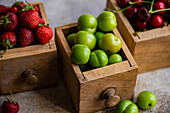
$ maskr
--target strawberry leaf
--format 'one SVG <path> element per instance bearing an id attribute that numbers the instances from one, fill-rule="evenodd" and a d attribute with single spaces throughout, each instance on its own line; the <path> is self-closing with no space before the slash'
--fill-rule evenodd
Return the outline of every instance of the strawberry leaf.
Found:
<path id="1" fill-rule="evenodd" d="M 49 24 L 45 25 L 44 23 L 41 23 L 37 26 L 44 26 L 49 27 Z"/>
<path id="2" fill-rule="evenodd" d="M 12 23 L 10 20 L 10 18 L 8 18 L 9 14 L 7 15 L 2 15 L 0 21 L 0 25 L 5 25 L 5 27 L 8 23 Z"/>
<path id="3" fill-rule="evenodd" d="M 20 13 L 31 10 L 35 10 L 33 6 L 29 4 L 29 5 L 20 6 L 22 7 L 22 10 L 18 13 Z"/>
<path id="4" fill-rule="evenodd" d="M 20 1 L 17 1 L 15 0 L 14 6 L 15 5 L 20 5 L 24 2 Z"/>

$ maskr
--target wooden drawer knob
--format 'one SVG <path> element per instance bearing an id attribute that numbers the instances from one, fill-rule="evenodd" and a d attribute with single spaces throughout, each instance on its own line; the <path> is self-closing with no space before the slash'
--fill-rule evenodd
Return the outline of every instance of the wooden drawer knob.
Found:
<path id="1" fill-rule="evenodd" d="M 23 78 L 25 83 L 31 85 L 38 83 L 38 77 L 36 75 L 35 71 L 30 69 L 31 70 L 27 70 L 22 73 L 22 78 Z"/>
<path id="2" fill-rule="evenodd" d="M 103 92 L 102 97 L 103 99 L 107 99 L 105 101 L 105 106 L 108 107 L 112 107 L 117 105 L 120 101 L 120 97 L 117 95 L 115 95 L 115 89 L 114 88 L 110 88 L 108 89 L 107 89 Z"/>

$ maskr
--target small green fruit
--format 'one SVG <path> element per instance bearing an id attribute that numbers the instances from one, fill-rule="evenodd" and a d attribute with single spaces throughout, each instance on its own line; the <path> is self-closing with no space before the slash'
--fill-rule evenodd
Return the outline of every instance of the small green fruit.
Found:
<path id="1" fill-rule="evenodd" d="M 120 38 L 117 37 L 111 33 L 106 33 L 99 41 L 99 48 L 100 48 L 106 52 L 106 53 L 111 54 L 116 53 L 120 50 L 122 46 L 122 42 Z"/>
<path id="2" fill-rule="evenodd" d="M 106 11 L 102 13 L 98 16 L 97 21 L 98 21 L 98 25 L 99 29 L 105 32 L 107 32 L 111 31 L 115 28 L 116 28 L 117 25 L 116 18 L 115 14 L 109 11 Z"/>
<path id="3" fill-rule="evenodd" d="M 82 31 L 80 31 L 77 33 L 75 38 L 74 41 L 75 44 L 82 44 L 86 45 L 91 49 L 93 49 L 95 47 L 96 43 L 96 39 L 94 35 L 95 34 L 89 33 L 91 32 L 80 30 Z"/>
<path id="4" fill-rule="evenodd" d="M 109 56 L 109 64 L 113 64 L 115 63 L 122 62 L 123 61 L 121 56 L 118 54 L 113 54 Z"/>
<path id="5" fill-rule="evenodd" d="M 108 64 L 108 58 L 106 53 L 102 50 L 95 50 L 95 51 L 91 53 L 89 61 L 89 65 L 94 68 L 105 66 Z"/>
<path id="6" fill-rule="evenodd" d="M 144 91 L 142 92 L 138 95 L 137 102 L 138 106 L 142 109 L 149 109 L 155 106 L 157 101 L 156 97 L 152 92 L 148 91 Z"/>
<path id="7" fill-rule="evenodd" d="M 103 32 L 96 32 L 95 34 L 96 40 L 97 44 L 98 42 L 104 34 Z"/>
<path id="8" fill-rule="evenodd" d="M 92 33 L 95 33 L 97 28 L 97 20 L 93 15 L 87 14 L 83 14 L 85 15 L 81 15 L 78 20 L 78 28 L 79 30 L 83 30 L 88 31 Z"/>
<path id="9" fill-rule="evenodd" d="M 82 72 L 83 70 L 83 72 L 89 70 L 89 68 L 88 64 L 83 64 L 85 65 L 79 65 L 79 66 Z"/>
<path id="10" fill-rule="evenodd" d="M 69 34 L 67 37 L 67 40 L 70 47 L 72 47 L 74 44 L 74 39 L 76 35 L 76 33 L 71 33 L 73 34 Z"/>
<path id="11" fill-rule="evenodd" d="M 121 101 L 117 106 L 116 109 L 116 113 L 138 113 L 138 109 L 137 105 L 132 102 L 129 100 L 125 100 Z"/>
<path id="12" fill-rule="evenodd" d="M 89 47 L 83 44 L 77 44 L 72 47 L 72 51 L 70 57 L 73 63 L 80 65 L 86 64 L 89 60 L 90 55 L 91 53 L 91 51 Z"/>

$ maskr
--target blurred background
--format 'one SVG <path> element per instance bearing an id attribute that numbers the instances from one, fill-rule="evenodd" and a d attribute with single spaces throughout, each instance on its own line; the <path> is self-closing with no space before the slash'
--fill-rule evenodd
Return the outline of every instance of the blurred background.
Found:
<path id="1" fill-rule="evenodd" d="M 27 0 L 28 2 L 32 2 L 43 1 L 45 6 L 46 11 L 48 19 L 49 19 L 51 27 L 54 28 L 61 25 L 68 24 L 75 22 L 77 22 L 79 16 L 81 16 L 83 14 L 91 14 L 95 16 L 96 17 L 101 13 L 106 6 L 106 1 L 108 0 Z M 0 0 L 0 4 L 1 4 L 9 6 L 13 4 L 14 0 Z M 17 0 L 20 1 L 25 1 L 23 0 Z"/>

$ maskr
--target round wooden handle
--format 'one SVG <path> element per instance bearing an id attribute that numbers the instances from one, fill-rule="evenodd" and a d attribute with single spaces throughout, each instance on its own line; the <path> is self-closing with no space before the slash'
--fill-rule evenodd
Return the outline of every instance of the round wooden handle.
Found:
<path id="1" fill-rule="evenodd" d="M 114 88 L 110 88 L 108 89 L 107 89 L 103 92 L 102 97 L 103 99 L 107 99 L 105 101 L 105 106 L 108 107 L 112 107 L 116 105 L 120 102 L 120 97 L 117 95 L 115 95 L 115 89 Z"/>
<path id="2" fill-rule="evenodd" d="M 106 99 L 105 104 L 106 107 L 112 107 L 117 105 L 120 101 L 120 97 L 117 95 L 113 96 L 111 96 Z"/>
<path id="3" fill-rule="evenodd" d="M 27 70 L 23 72 L 22 76 L 24 80 L 25 83 L 30 84 L 34 84 L 38 83 L 38 77 L 36 75 L 34 70 Z"/>

